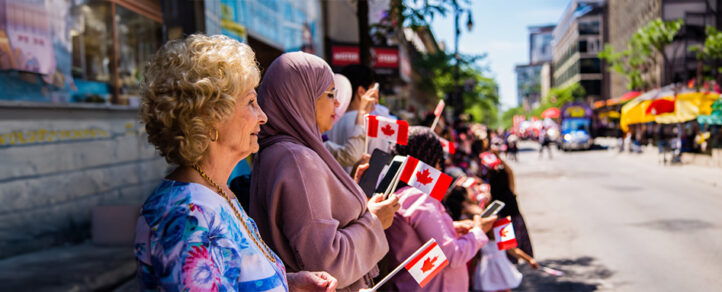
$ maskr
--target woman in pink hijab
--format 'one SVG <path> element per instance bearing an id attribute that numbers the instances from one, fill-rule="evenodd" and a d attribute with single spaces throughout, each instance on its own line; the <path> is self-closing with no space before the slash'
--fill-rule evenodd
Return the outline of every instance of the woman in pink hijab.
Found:
<path id="1" fill-rule="evenodd" d="M 339 105 L 334 96 L 333 73 L 325 61 L 316 56 L 300 52 L 282 54 L 269 67 L 258 90 L 258 102 L 268 117 L 268 121 L 261 129 L 259 140 L 260 150 L 255 158 L 251 184 L 250 215 L 254 218 L 263 237 L 284 262 L 288 271 L 313 270 L 324 270 L 337 278 L 339 290 L 355 291 L 370 286 L 371 280 L 377 273 L 376 263 L 381 260 L 389 249 L 383 230 L 392 224 L 393 214 L 399 207 L 397 198 L 393 196 L 386 200 L 381 197 L 375 197 L 368 201 L 359 186 L 343 169 L 324 146 L 321 133 L 330 129 L 334 120 L 334 109 Z"/>

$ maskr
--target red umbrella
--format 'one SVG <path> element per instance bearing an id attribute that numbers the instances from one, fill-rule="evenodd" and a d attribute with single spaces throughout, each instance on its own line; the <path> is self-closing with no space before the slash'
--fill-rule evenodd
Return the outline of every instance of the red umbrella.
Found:
<path id="1" fill-rule="evenodd" d="M 651 102 L 647 108 L 645 112 L 646 114 L 657 115 L 668 113 L 673 113 L 675 110 L 675 100 L 665 99 L 658 99 Z"/>
<path id="2" fill-rule="evenodd" d="M 552 107 L 547 109 L 541 113 L 541 117 L 545 119 L 548 118 L 558 118 L 560 115 L 560 111 L 559 109 L 555 107 Z"/>

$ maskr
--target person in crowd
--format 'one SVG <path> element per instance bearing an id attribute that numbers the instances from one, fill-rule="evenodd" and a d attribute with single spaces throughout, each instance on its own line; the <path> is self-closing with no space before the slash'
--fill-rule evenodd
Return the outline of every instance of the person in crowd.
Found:
<path id="1" fill-rule="evenodd" d="M 191 35 L 184 40 L 169 41 L 154 55 L 144 74 L 142 102 L 140 114 L 150 141 L 168 162 L 177 166 L 152 193 L 143 205 L 137 224 L 135 244 L 135 253 L 138 266 L 137 275 L 141 290 L 184 291 L 243 291 L 334 290 L 338 282 L 326 272 L 306 272 L 286 273 L 283 262 L 264 242 L 255 226 L 226 184 L 233 168 L 241 159 L 258 150 L 257 134 L 261 125 L 267 122 L 267 117 L 256 102 L 255 88 L 260 78 L 254 52 L 246 45 L 224 36 Z M 274 180 L 273 174 L 264 178 Z"/>
<path id="2" fill-rule="evenodd" d="M 325 140 L 324 143 L 327 149 L 339 163 L 342 167 L 352 167 L 361 161 L 365 162 L 363 158 L 365 142 L 364 116 L 369 113 L 376 101 L 377 89 L 373 89 L 367 91 L 360 99 L 359 111 L 353 129 L 343 144 L 338 144 L 330 140 Z M 334 109 L 334 123 L 338 122 L 348 106 L 351 98 L 351 85 L 347 78 L 340 74 L 334 74 L 334 81 L 336 90 L 335 95 L 336 100 L 340 105 Z"/>
<path id="3" fill-rule="evenodd" d="M 488 243 L 481 248 L 480 262 L 476 265 L 473 280 L 473 291 L 511 291 L 511 289 L 517 288 L 521 283 L 523 276 L 510 261 L 508 255 L 512 256 L 516 259 L 520 258 L 527 262 L 533 269 L 539 269 L 539 265 L 534 258 L 527 254 L 518 247 L 512 248 L 505 251 L 499 249 L 496 241 L 495 241 L 493 232 L 488 232 L 486 236 L 490 239 Z"/>
<path id="4" fill-rule="evenodd" d="M 269 118 L 259 134 L 260 151 L 255 157 L 251 181 L 250 216 L 255 219 L 261 234 L 284 262 L 289 271 L 312 270 L 324 270 L 337 278 L 339 290 L 355 291 L 372 285 L 371 279 L 377 274 L 376 264 L 389 249 L 383 230 L 392 224 L 393 214 L 399 207 L 397 196 L 392 196 L 385 201 L 382 196 L 374 197 L 369 201 L 357 183 L 347 174 L 324 146 L 321 133 L 331 128 L 336 104 L 332 70 L 324 60 L 316 56 L 300 52 L 282 54 L 270 65 L 258 90 L 259 104 Z"/>
<path id="5" fill-rule="evenodd" d="M 485 150 L 484 143 L 474 143 L 473 151 L 481 166 L 478 176 L 486 178 L 489 184 L 491 193 L 491 199 L 502 201 L 505 205 L 498 214 L 501 217 L 511 216 L 511 219 L 516 237 L 519 246 L 524 252 L 533 257 L 533 249 L 523 217 L 519 209 L 515 188 L 514 173 L 507 163 L 495 154 L 501 163 L 495 166 L 491 166 L 477 158 Z M 512 262 L 516 263 L 518 259 L 509 257 Z"/>
<path id="6" fill-rule="evenodd" d="M 364 117 L 365 113 L 369 113 L 377 115 L 388 116 L 388 112 L 382 112 L 377 110 L 379 94 L 378 88 L 374 90 L 374 84 L 376 84 L 376 76 L 373 70 L 367 66 L 359 65 L 349 65 L 343 69 L 341 73 L 350 80 L 352 91 L 351 101 L 344 115 L 333 126 L 331 130 L 326 133 L 330 141 L 342 146 L 349 138 L 353 136 L 354 130 L 358 124 L 359 120 L 364 124 Z M 388 152 L 390 148 L 388 142 L 382 139 L 369 139 L 368 153 L 370 154 L 375 149 L 379 149 L 383 151 Z M 363 101 L 363 97 L 374 97 L 374 102 L 370 104 Z M 350 173 L 352 167 L 346 167 L 345 170 Z M 359 155 L 358 159 L 362 158 Z"/>
<path id="7" fill-rule="evenodd" d="M 466 263 L 476 255 L 479 250 L 488 240 L 485 234 L 490 229 L 497 216 L 485 218 L 476 217 L 472 220 L 454 222 L 446 212 L 442 203 L 415 188 L 401 185 L 394 193 L 398 195 L 401 207 L 394 216 L 393 223 L 386 233 L 389 243 L 390 266 L 397 266 L 427 241 L 431 238 L 435 239 L 449 261 L 449 265 L 445 268 L 421 289 L 418 284 L 408 273 L 400 273 L 391 280 L 392 288 L 399 291 L 468 291 L 469 281 Z M 396 145 L 394 151 L 395 155 L 410 155 L 429 165 L 439 168 L 442 162 L 443 150 L 440 142 L 428 127 L 417 127 L 410 127 L 407 146 Z"/>
<path id="8" fill-rule="evenodd" d="M 551 140 L 550 135 L 549 137 L 548 131 L 549 129 L 545 127 L 541 129 L 539 136 L 539 142 L 540 146 L 539 151 L 539 159 L 542 159 L 543 155 L 543 152 L 546 147 L 547 151 L 548 149 L 549 159 L 552 159 Z"/>

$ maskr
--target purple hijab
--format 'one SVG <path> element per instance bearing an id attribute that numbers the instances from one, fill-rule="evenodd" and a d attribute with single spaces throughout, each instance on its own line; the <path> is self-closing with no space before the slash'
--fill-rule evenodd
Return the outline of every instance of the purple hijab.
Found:
<path id="1" fill-rule="evenodd" d="M 366 197 L 360 188 L 343 169 L 323 145 L 322 136 L 315 118 L 316 100 L 333 82 L 333 73 L 324 60 L 309 54 L 297 52 L 280 55 L 269 67 L 258 90 L 258 102 L 268 117 L 268 122 L 262 126 L 259 138 L 260 150 L 254 160 L 249 213 L 256 222 L 262 237 L 277 253 L 290 272 L 305 270 L 325 270 L 338 279 L 339 290 L 357 291 L 371 284 L 371 278 L 377 273 L 376 264 L 388 252 L 388 245 L 380 221 L 367 210 Z"/>
<path id="2" fill-rule="evenodd" d="M 303 145 L 317 153 L 328 166 L 339 181 L 345 185 L 349 192 L 357 196 L 362 205 L 366 206 L 366 197 L 353 179 L 349 176 L 323 144 L 322 134 L 315 119 L 315 112 L 316 100 L 332 83 L 334 79 L 333 71 L 323 59 L 314 55 L 302 52 L 284 53 L 276 59 L 267 70 L 258 91 L 258 103 L 268 117 L 268 122 L 260 128 L 259 142 L 261 150 L 278 142 L 290 142 Z"/>

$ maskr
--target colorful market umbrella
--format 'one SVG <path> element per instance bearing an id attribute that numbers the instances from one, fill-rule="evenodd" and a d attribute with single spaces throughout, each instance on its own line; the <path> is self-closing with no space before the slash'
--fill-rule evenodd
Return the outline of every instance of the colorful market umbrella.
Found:
<path id="1" fill-rule="evenodd" d="M 719 98 L 720 94 L 713 92 L 687 92 L 677 94 L 673 112 L 659 114 L 658 112 L 654 119 L 656 123 L 664 124 L 681 123 L 696 119 L 699 115 L 710 115 L 712 112 L 712 106 Z"/>
<path id="2" fill-rule="evenodd" d="M 609 106 L 625 102 L 633 99 L 641 95 L 642 93 L 643 92 L 635 91 L 630 91 L 620 96 L 622 97 L 614 98 L 610 99 L 606 101 L 606 105 Z"/>
<path id="3" fill-rule="evenodd" d="M 712 111 L 709 115 L 701 115 L 697 117 L 697 121 L 702 125 L 704 124 L 715 125 L 722 125 L 722 99 L 720 99 L 715 102 L 711 105 Z"/>
<path id="4" fill-rule="evenodd" d="M 673 113 L 675 110 L 675 99 L 670 99 L 664 98 L 662 99 L 657 99 L 652 101 L 645 110 L 645 114 L 658 115 L 666 113 Z"/>
<path id="5" fill-rule="evenodd" d="M 559 118 L 560 114 L 560 110 L 559 109 L 555 107 L 552 107 L 545 110 L 541 113 L 541 117 L 544 119 L 551 118 Z"/>

